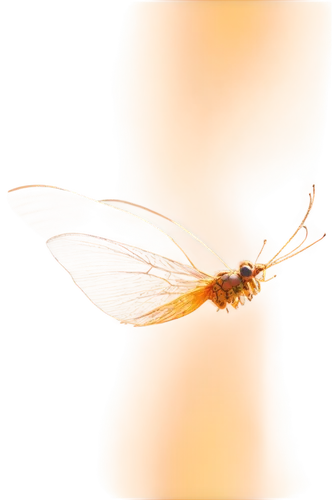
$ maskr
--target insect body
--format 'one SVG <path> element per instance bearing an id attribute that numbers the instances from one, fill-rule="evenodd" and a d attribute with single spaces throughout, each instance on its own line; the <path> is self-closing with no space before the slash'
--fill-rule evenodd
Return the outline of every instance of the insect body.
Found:
<path id="1" fill-rule="evenodd" d="M 95 201 L 68 191 L 48 186 L 26 186 L 9 191 L 9 199 L 14 210 L 47 239 L 47 246 L 55 258 L 69 273 L 77 285 L 96 306 L 106 313 L 122 322 L 140 326 L 157 324 L 177 319 L 194 311 L 206 301 L 211 300 L 218 309 L 228 309 L 228 305 L 237 308 L 260 292 L 260 283 L 270 281 L 265 279 L 267 269 L 298 254 L 318 241 L 301 249 L 307 237 L 308 232 L 304 224 L 312 208 L 315 192 L 311 195 L 308 209 L 301 223 L 293 235 L 267 264 L 256 264 L 265 245 L 265 241 L 255 263 L 242 261 L 237 270 L 232 270 L 217 256 L 227 269 L 213 276 L 199 270 L 185 252 L 170 235 L 129 211 L 127 207 L 138 207 L 146 213 L 153 213 L 160 222 L 167 221 L 188 234 L 213 253 L 204 243 L 177 223 L 158 213 L 131 203 L 114 200 Z M 136 232 L 141 237 L 164 238 L 163 245 L 170 244 L 185 256 L 187 264 L 129 244 L 126 240 L 134 238 Z M 119 240 L 102 237 L 80 231 L 90 222 L 95 233 L 98 221 L 103 221 L 112 234 L 130 227 Z M 279 257 L 284 249 L 303 227 L 307 233 L 300 245 L 290 252 Z"/>
<path id="2" fill-rule="evenodd" d="M 252 300 L 253 296 L 260 292 L 261 289 L 259 281 L 252 272 L 247 276 L 242 275 L 242 269 L 244 269 L 243 263 L 241 263 L 239 271 L 225 271 L 218 274 L 212 287 L 212 293 L 210 298 L 215 305 L 220 309 L 226 308 L 228 304 L 232 305 L 234 308 L 238 308 L 239 304 L 244 305 L 246 297 L 250 301 Z M 247 262 L 253 267 L 253 264 L 248 261 Z M 257 269 L 253 269 L 254 273 L 258 270 Z"/>

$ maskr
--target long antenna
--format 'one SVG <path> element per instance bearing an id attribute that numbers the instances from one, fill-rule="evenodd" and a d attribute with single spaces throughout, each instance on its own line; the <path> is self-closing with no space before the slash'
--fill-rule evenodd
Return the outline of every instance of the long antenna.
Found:
<path id="1" fill-rule="evenodd" d="M 207 245 L 190 231 L 174 220 L 171 220 L 174 224 L 191 236 L 197 241 L 218 259 L 224 265 L 230 270 L 228 271 L 232 271 L 231 267 L 216 253 Z"/>
<path id="2" fill-rule="evenodd" d="M 267 240 L 265 239 L 262 246 L 260 251 L 255 261 L 254 265 L 256 264 L 258 259 L 262 252 L 267 242 Z"/>

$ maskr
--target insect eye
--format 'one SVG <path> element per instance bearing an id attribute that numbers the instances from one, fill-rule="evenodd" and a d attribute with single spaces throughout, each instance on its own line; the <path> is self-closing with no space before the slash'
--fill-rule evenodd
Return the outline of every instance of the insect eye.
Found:
<path id="1" fill-rule="evenodd" d="M 240 272 L 243 277 L 250 277 L 252 274 L 252 269 L 248 266 L 245 265 L 240 268 Z"/>

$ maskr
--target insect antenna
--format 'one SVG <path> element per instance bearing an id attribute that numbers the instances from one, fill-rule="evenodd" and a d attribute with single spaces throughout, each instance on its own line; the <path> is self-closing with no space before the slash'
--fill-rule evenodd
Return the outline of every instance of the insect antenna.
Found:
<path id="1" fill-rule="evenodd" d="M 254 261 L 254 265 L 256 265 L 258 263 L 259 259 L 263 252 L 266 245 L 267 245 L 268 241 L 266 237 L 264 237 L 263 241 L 260 248 Z"/>
<path id="2" fill-rule="evenodd" d="M 272 269 L 285 264 L 295 259 L 301 255 L 308 252 L 314 248 L 326 238 L 327 232 L 325 231 L 321 231 L 318 237 L 311 238 L 312 229 L 314 229 L 309 222 L 308 222 L 316 205 L 318 190 L 317 184 L 313 181 L 305 184 L 303 189 L 304 203 L 304 209 L 299 218 L 294 229 L 282 243 L 275 253 L 268 261 L 265 266 L 265 270 Z M 277 271 L 273 277 L 269 278 L 266 282 L 273 281 L 279 273 Z M 300 239 L 297 243 L 297 241 L 300 236 Z"/>
<path id="3" fill-rule="evenodd" d="M 327 233 L 326 231 L 322 231 L 318 237 L 311 241 L 309 241 L 310 229 L 310 224 L 307 224 L 303 231 L 303 237 L 299 243 L 289 249 L 286 249 L 281 252 L 279 251 L 270 259 L 266 265 L 267 268 L 273 267 L 280 266 L 295 259 L 304 253 L 310 252 L 314 248 L 320 243 L 326 239 Z"/>
<path id="4" fill-rule="evenodd" d="M 303 188 L 303 192 L 305 192 L 304 201 L 304 211 L 296 225 L 293 230 L 285 240 L 281 244 L 278 253 L 283 252 L 296 240 L 299 234 L 303 232 L 307 222 L 310 218 L 313 211 L 316 205 L 317 198 L 318 194 L 318 188 L 316 182 L 307 182 Z"/>

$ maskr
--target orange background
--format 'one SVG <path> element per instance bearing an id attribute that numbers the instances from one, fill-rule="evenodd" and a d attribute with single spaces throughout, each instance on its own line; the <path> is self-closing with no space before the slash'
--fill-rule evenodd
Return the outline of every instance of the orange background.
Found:
<path id="1" fill-rule="evenodd" d="M 234 267 L 243 258 L 254 259 L 265 236 L 270 241 L 263 258 L 269 259 L 297 227 L 306 208 L 306 197 L 313 181 L 313 168 L 324 133 L 328 89 L 330 28 L 328 4 L 259 2 L 201 2 L 169 3 L 134 4 L 128 13 L 120 43 L 115 89 L 119 147 L 124 168 L 140 188 L 140 201 L 175 219 L 197 234 Z M 263 286 L 263 294 L 238 312 L 216 314 L 209 304 L 183 320 L 129 336 L 117 374 L 119 386 L 107 426 L 110 437 L 106 452 L 110 486 L 118 495 L 127 497 L 210 498 L 272 497 L 291 494 L 297 482 L 297 469 L 290 440 L 281 382 L 283 370 L 273 352 L 282 329 L 277 315 L 289 314 L 274 304 L 276 281 Z M 284 197 L 283 186 L 289 182 L 296 188 L 288 199 Z M 201 269 L 216 272 L 204 259 L 198 256 Z M 280 281 L 294 265 L 279 269 Z M 314 260 L 314 252 L 303 258 Z M 280 190 L 280 197 L 269 195 Z"/>

